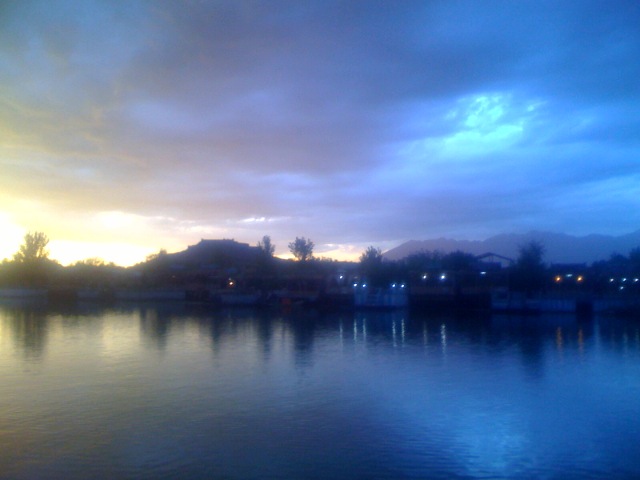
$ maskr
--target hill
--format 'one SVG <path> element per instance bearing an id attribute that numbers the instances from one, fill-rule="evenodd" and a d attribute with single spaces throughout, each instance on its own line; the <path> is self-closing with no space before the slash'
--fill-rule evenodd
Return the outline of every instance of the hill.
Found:
<path id="1" fill-rule="evenodd" d="M 492 252 L 515 259 L 518 255 L 518 247 L 533 240 L 541 242 L 545 248 L 545 261 L 551 263 L 591 263 L 595 261 L 608 259 L 613 252 L 628 255 L 630 250 L 640 246 L 640 230 L 629 234 L 618 236 L 601 235 L 595 234 L 584 236 L 576 236 L 558 233 L 533 231 L 525 234 L 501 234 L 479 241 L 458 240 L 446 238 L 439 238 L 420 241 L 412 240 L 404 243 L 384 253 L 384 258 L 391 260 L 398 260 L 411 254 L 423 251 L 439 251 L 446 253 L 458 250 L 478 255 L 488 252 Z"/>

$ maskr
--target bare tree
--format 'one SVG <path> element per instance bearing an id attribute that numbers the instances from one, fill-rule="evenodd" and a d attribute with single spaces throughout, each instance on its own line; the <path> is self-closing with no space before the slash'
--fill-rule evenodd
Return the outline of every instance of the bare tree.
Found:
<path id="1" fill-rule="evenodd" d="M 297 260 L 302 262 L 307 261 L 313 258 L 313 254 L 314 242 L 308 240 L 304 237 L 296 237 L 295 241 L 288 244 L 289 249 L 296 259 Z"/>

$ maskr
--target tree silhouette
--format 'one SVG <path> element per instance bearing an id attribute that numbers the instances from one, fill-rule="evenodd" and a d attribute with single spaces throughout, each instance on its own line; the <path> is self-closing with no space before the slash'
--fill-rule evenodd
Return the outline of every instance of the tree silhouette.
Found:
<path id="1" fill-rule="evenodd" d="M 145 261 L 148 262 L 159 262 L 165 260 L 167 257 L 167 250 L 163 248 L 161 248 L 157 253 L 153 253 L 146 256 Z"/>
<path id="2" fill-rule="evenodd" d="M 21 263 L 30 263 L 34 261 L 48 259 L 49 252 L 46 248 L 49 242 L 49 238 L 42 232 L 35 232 L 29 232 L 25 234 L 23 243 L 19 248 L 19 249 L 14 255 L 14 261 Z"/>
<path id="3" fill-rule="evenodd" d="M 630 252 L 628 257 L 631 271 L 634 275 L 640 274 L 640 247 L 634 247 Z"/>
<path id="4" fill-rule="evenodd" d="M 441 260 L 443 269 L 455 272 L 469 271 L 476 262 L 475 255 L 458 250 L 444 255 Z"/>
<path id="5" fill-rule="evenodd" d="M 543 260 L 542 262 L 545 249 L 541 242 L 537 241 L 532 241 L 519 247 L 519 254 L 515 265 L 525 269 L 539 269 L 540 267 L 544 268 Z"/>
<path id="6" fill-rule="evenodd" d="M 296 237 L 295 241 L 288 244 L 289 249 L 297 261 L 301 261 L 302 262 L 307 261 L 313 258 L 313 253 L 314 243 L 310 240 L 308 240 L 304 237 Z"/>
<path id="7" fill-rule="evenodd" d="M 543 244 L 537 241 L 532 241 L 519 247 L 519 255 L 513 268 L 512 279 L 512 286 L 514 290 L 524 292 L 528 294 L 534 293 L 540 291 L 544 287 L 546 271 L 546 267 L 543 261 L 544 252 L 545 250 Z"/>
<path id="8" fill-rule="evenodd" d="M 14 255 L 10 274 L 11 282 L 16 285 L 27 286 L 44 286 L 60 267 L 58 263 L 49 259 L 49 252 L 46 248 L 49 242 L 49 238 L 42 232 L 28 232 L 24 237 L 23 243 Z"/>
<path id="9" fill-rule="evenodd" d="M 258 246 L 265 257 L 269 258 L 273 256 L 275 252 L 275 245 L 272 244 L 271 237 L 265 234 L 262 239 L 262 240 L 258 242 Z"/>
<path id="10" fill-rule="evenodd" d="M 113 261 L 107 262 L 103 259 L 99 257 L 91 257 L 85 259 L 76 261 L 73 265 L 75 267 L 84 267 L 82 266 L 91 267 L 116 267 L 116 265 Z"/>
<path id="11" fill-rule="evenodd" d="M 373 286 L 382 286 L 390 281 L 390 273 L 383 263 L 383 257 L 380 249 L 370 245 L 360 256 L 360 270 L 363 277 L 365 279 Z"/>
<path id="12" fill-rule="evenodd" d="M 373 246 L 369 246 L 361 255 L 359 259 L 362 266 L 369 265 L 373 266 L 378 265 L 382 262 L 382 254 L 381 249 Z"/>

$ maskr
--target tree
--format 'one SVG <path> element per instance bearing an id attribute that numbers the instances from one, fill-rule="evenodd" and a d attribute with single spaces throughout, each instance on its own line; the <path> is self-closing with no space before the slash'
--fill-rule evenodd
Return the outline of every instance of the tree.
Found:
<path id="1" fill-rule="evenodd" d="M 630 252 L 628 257 L 631 271 L 634 275 L 638 275 L 640 272 L 640 247 L 634 247 Z"/>
<path id="2" fill-rule="evenodd" d="M 297 261 L 305 262 L 313 258 L 313 253 L 314 243 L 310 240 L 308 240 L 304 237 L 296 237 L 295 241 L 288 244 L 289 249 Z"/>
<path id="3" fill-rule="evenodd" d="M 67 284 L 82 287 L 100 287 L 104 288 L 110 285 L 112 285 L 117 275 L 118 269 L 114 262 L 108 262 L 98 257 L 91 257 L 76 262 L 71 266 L 66 268 L 65 277 Z"/>
<path id="4" fill-rule="evenodd" d="M 370 285 L 378 287 L 384 286 L 390 282 L 392 273 L 390 270 L 391 264 L 388 262 L 384 262 L 381 249 L 370 245 L 360 256 L 360 272 L 363 277 Z"/>
<path id="5" fill-rule="evenodd" d="M 518 291 L 522 291 L 528 294 L 540 291 L 543 287 L 545 282 L 546 268 L 543 259 L 545 249 L 542 243 L 535 240 L 519 247 L 519 255 L 513 268 L 512 283 L 513 288 Z"/>
<path id="6" fill-rule="evenodd" d="M 145 260 L 147 263 L 152 262 L 157 262 L 164 261 L 167 257 L 167 250 L 163 248 L 162 248 L 156 253 L 150 254 L 146 256 Z"/>
<path id="7" fill-rule="evenodd" d="M 383 259 L 381 249 L 373 246 L 369 246 L 361 255 L 359 259 L 362 266 L 372 266 L 379 265 Z"/>
<path id="8" fill-rule="evenodd" d="M 455 272 L 469 271 L 476 262 L 475 255 L 458 250 L 444 255 L 441 260 L 443 269 Z"/>
<path id="9" fill-rule="evenodd" d="M 411 273 L 422 273 L 429 270 L 442 268 L 442 261 L 443 255 L 438 251 L 423 251 L 425 250 L 408 255 L 402 261 L 403 267 Z"/>
<path id="10" fill-rule="evenodd" d="M 24 237 L 24 241 L 17 252 L 14 255 L 14 261 L 21 263 L 30 263 L 34 261 L 48 259 L 49 252 L 46 248 L 49 242 L 49 238 L 42 232 L 36 232 L 28 232 Z"/>
<path id="11" fill-rule="evenodd" d="M 108 264 L 102 259 L 98 257 L 92 257 L 90 258 L 86 258 L 86 259 L 75 262 L 74 266 L 81 267 L 85 266 L 88 267 L 102 267 Z"/>
<path id="12" fill-rule="evenodd" d="M 519 254 L 516 262 L 516 266 L 525 269 L 535 270 L 536 269 L 544 268 L 543 260 L 542 262 L 545 249 L 541 242 L 535 240 L 519 247 Z"/>
<path id="13" fill-rule="evenodd" d="M 265 235 L 262 240 L 258 242 L 258 246 L 265 257 L 269 258 L 273 256 L 275 252 L 275 245 L 273 245 L 271 241 L 271 236 Z"/>
<path id="14" fill-rule="evenodd" d="M 43 286 L 47 284 L 50 279 L 57 275 L 62 267 L 56 262 L 49 259 L 49 252 L 46 248 L 49 242 L 49 238 L 42 232 L 28 232 L 24 237 L 23 243 L 13 257 L 13 263 L 12 284 L 23 286 Z"/>

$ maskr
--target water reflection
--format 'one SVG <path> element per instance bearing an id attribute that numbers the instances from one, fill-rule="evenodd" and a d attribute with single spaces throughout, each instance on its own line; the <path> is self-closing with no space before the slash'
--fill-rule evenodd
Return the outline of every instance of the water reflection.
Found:
<path id="1" fill-rule="evenodd" d="M 39 360 L 45 354 L 50 332 L 57 324 L 64 331 L 102 327 L 95 320 L 113 314 L 127 317 L 139 328 L 140 338 L 159 351 L 166 350 L 173 338 L 192 328 L 196 329 L 198 337 L 209 339 L 212 351 L 220 351 L 229 340 L 241 338 L 252 344 L 265 362 L 269 361 L 276 343 L 289 341 L 296 365 L 312 365 L 317 339 L 335 335 L 343 345 L 384 345 L 394 348 L 421 346 L 426 349 L 437 345 L 441 354 L 446 354 L 447 349 L 462 346 L 497 353 L 516 348 L 520 353 L 523 366 L 532 378 L 539 378 L 545 374 L 545 357 L 550 354 L 549 345 L 559 354 L 568 349 L 584 354 L 588 349 L 607 348 L 623 353 L 636 353 L 640 351 L 640 328 L 638 322 L 612 318 L 581 321 L 571 315 L 521 317 L 498 315 L 454 316 L 409 314 L 405 311 L 388 311 L 344 312 L 322 315 L 313 311 L 291 314 L 279 312 L 236 309 L 216 311 L 197 306 L 149 304 L 144 306 L 126 305 L 104 309 L 96 307 L 73 313 L 55 311 L 42 306 L 0 306 L 3 335 L 11 337 L 16 350 L 29 360 Z"/>
<path id="2" fill-rule="evenodd" d="M 21 353 L 26 360 L 31 361 L 40 361 L 44 355 L 47 344 L 49 329 L 46 312 L 40 306 L 31 306 L 21 307 L 11 307 L 6 309 L 3 314 L 5 324 L 0 331 L 4 334 L 8 333 L 14 343 L 16 350 Z"/>
<path id="3" fill-rule="evenodd" d="M 161 351 L 166 349 L 167 338 L 173 322 L 172 316 L 165 310 L 154 308 L 142 308 L 139 312 L 139 323 L 142 335 L 146 338 Z"/>
<path id="4" fill-rule="evenodd" d="M 638 321 L 597 318 L 584 323 L 571 316 L 528 317 L 422 314 L 407 312 L 346 312 L 218 310 L 187 304 L 127 305 L 100 308 L 83 306 L 74 310 L 0 306 L 0 373 L 6 393 L 0 397 L 0 473 L 11 478 L 63 477 L 68 478 L 544 478 L 586 477 L 638 477 L 640 466 L 632 452 L 640 440 L 640 330 Z M 21 368 L 35 359 L 42 369 Z"/>

